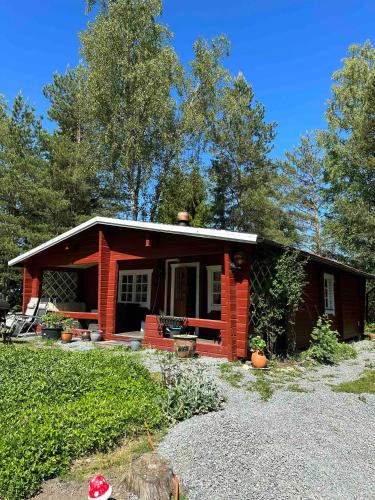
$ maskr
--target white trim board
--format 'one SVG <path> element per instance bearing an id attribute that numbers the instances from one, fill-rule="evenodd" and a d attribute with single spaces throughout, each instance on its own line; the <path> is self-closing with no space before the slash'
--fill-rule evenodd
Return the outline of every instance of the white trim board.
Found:
<path id="1" fill-rule="evenodd" d="M 212 299 L 212 281 L 213 273 L 216 272 L 220 272 L 221 275 L 222 273 L 222 266 L 220 265 L 208 265 L 207 267 L 206 265 L 207 275 L 207 312 L 209 313 L 213 311 L 221 311 L 221 304 L 213 304 Z"/>
<path id="2" fill-rule="evenodd" d="M 28 258 L 33 256 L 75 235 L 96 225 L 98 225 L 136 229 L 161 233 L 181 235 L 218 240 L 235 242 L 256 244 L 258 235 L 250 233 L 244 233 L 231 231 L 184 226 L 146 222 L 103 217 L 95 217 L 82 224 L 28 251 L 9 261 L 7 265 L 12 266 L 22 262 Z"/>
<path id="3" fill-rule="evenodd" d="M 175 280 L 175 269 L 179 267 L 192 267 L 196 268 L 196 307 L 195 314 L 198 319 L 199 317 L 199 300 L 200 292 L 199 294 L 200 288 L 200 262 L 188 262 L 184 263 L 171 263 L 171 282 L 170 305 L 170 313 L 173 317 L 174 313 L 174 302 Z"/>

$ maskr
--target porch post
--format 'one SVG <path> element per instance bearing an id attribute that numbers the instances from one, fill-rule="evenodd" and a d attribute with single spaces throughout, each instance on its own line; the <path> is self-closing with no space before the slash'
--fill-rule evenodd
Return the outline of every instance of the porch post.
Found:
<path id="1" fill-rule="evenodd" d="M 223 273 L 221 279 L 221 319 L 226 323 L 226 327 L 221 331 L 221 340 L 223 349 L 226 353 L 229 360 L 234 360 L 236 356 L 236 310 L 234 283 L 230 267 L 230 249 L 228 245 L 225 245 L 224 250 L 224 260 Z"/>
<path id="2" fill-rule="evenodd" d="M 103 332 L 105 337 L 107 335 L 107 302 L 108 284 L 110 261 L 110 249 L 103 229 L 99 229 L 99 247 L 98 270 L 98 319 L 99 327 Z"/>
<path id="3" fill-rule="evenodd" d="M 24 314 L 28 303 L 32 297 L 40 297 L 41 289 L 41 269 L 30 264 L 24 264 L 23 281 L 23 293 L 22 310 Z"/>
<path id="4" fill-rule="evenodd" d="M 249 285 L 249 280 L 250 268 L 247 264 L 244 268 L 236 272 L 235 286 L 236 292 L 236 302 L 237 324 L 236 323 L 237 356 L 243 358 L 247 357 L 248 349 L 248 339 L 250 294 Z"/>
<path id="5" fill-rule="evenodd" d="M 24 265 L 23 276 L 23 293 L 22 312 L 24 313 L 26 312 L 26 308 L 29 301 L 32 296 L 32 273 L 31 266 L 27 264 Z"/>

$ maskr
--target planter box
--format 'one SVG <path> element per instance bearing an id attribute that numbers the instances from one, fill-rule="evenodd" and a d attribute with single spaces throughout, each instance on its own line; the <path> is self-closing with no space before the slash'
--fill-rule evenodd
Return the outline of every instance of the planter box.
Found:
<path id="1" fill-rule="evenodd" d="M 45 338 L 55 340 L 59 340 L 61 337 L 62 328 L 49 328 L 43 327 L 42 332 L 42 337 Z"/>

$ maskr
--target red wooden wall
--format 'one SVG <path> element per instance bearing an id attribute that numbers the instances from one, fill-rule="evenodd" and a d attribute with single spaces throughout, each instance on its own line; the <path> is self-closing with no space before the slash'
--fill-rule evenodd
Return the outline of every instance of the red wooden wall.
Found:
<path id="1" fill-rule="evenodd" d="M 181 262 L 199 261 L 200 265 L 200 318 L 223 321 L 211 325 L 220 325 L 221 345 L 199 347 L 206 354 L 226 356 L 230 359 L 248 356 L 248 322 L 251 255 L 254 249 L 253 245 L 236 245 L 215 240 L 177 235 L 149 233 L 139 230 L 97 226 L 39 254 L 26 263 L 24 269 L 24 288 L 23 305 L 24 309 L 31 296 L 39 295 L 42 269 L 79 264 L 95 264 L 82 272 L 86 290 L 86 301 L 89 309 L 97 307 L 100 325 L 108 339 L 116 332 L 116 315 L 118 276 L 119 269 L 154 268 L 151 303 L 155 308 L 150 312 L 158 314 L 164 308 L 164 279 L 160 279 L 158 294 L 155 298 L 159 272 L 165 272 L 165 259 L 178 257 Z M 364 279 L 336 268 L 310 260 L 307 266 L 308 282 L 305 291 L 305 304 L 296 317 L 297 346 L 301 348 L 309 344 L 309 336 L 318 316 L 324 313 L 323 290 L 323 272 L 335 274 L 335 297 L 336 313 L 333 318 L 334 326 L 346 339 L 362 333 L 365 301 Z M 207 312 L 206 265 L 222 264 L 222 303 L 221 312 Z M 249 265 L 244 270 L 232 272 L 230 268 L 231 256 L 234 249 L 244 249 L 249 257 Z M 170 344 L 157 333 L 154 321 L 150 315 L 148 327 L 156 346 L 170 348 Z M 168 302 L 170 293 L 168 289 Z"/>

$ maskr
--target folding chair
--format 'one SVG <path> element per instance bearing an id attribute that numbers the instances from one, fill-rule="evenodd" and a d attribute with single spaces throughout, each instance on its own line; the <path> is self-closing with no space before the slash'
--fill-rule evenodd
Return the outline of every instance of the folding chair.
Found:
<path id="1" fill-rule="evenodd" d="M 41 323 L 44 315 L 47 311 L 49 303 L 49 299 L 43 298 L 38 301 L 37 308 L 33 315 L 21 314 L 15 315 L 11 324 L 7 326 L 7 331 L 3 332 L 4 341 L 6 337 L 9 341 L 11 337 L 19 337 L 28 335 L 33 329 L 35 331 L 36 326 Z M 27 308 L 26 312 L 32 312 L 32 306 L 29 307 L 31 308 Z"/>

